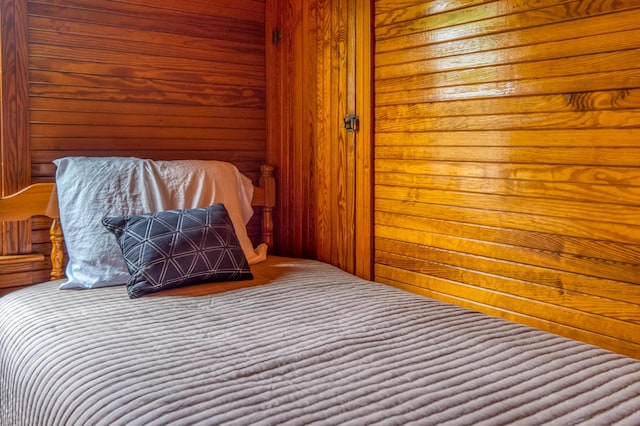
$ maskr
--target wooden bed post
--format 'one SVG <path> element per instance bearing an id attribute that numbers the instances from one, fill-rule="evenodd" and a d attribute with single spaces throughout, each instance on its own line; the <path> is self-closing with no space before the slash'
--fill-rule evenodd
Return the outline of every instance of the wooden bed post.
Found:
<path id="1" fill-rule="evenodd" d="M 273 246 L 273 219 L 272 212 L 275 205 L 275 179 L 273 175 L 274 166 L 268 165 L 262 165 L 261 170 L 260 185 L 264 190 L 263 216 L 262 219 L 262 242 L 271 247 Z"/>
<path id="2" fill-rule="evenodd" d="M 64 240 L 59 218 L 54 218 L 50 227 L 49 236 L 52 246 L 50 255 L 52 267 L 50 274 L 50 279 L 55 280 L 64 278 L 63 261 L 64 254 L 63 249 L 63 244 Z"/>
<path id="3" fill-rule="evenodd" d="M 17 193 L 13 194 L 9 196 L 0 198 L 0 222 L 5 221 L 12 221 L 25 220 L 35 216 L 45 216 L 52 219 L 52 223 L 49 231 L 50 239 L 52 245 L 50 254 L 51 266 L 50 278 L 53 280 L 64 278 L 63 263 L 63 258 L 64 254 L 63 247 L 64 242 L 62 229 L 60 224 L 57 192 L 54 183 L 38 183 L 27 187 Z"/>

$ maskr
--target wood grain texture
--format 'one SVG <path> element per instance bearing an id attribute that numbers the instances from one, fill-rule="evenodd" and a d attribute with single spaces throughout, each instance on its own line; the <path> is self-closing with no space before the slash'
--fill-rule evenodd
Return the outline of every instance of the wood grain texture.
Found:
<path id="1" fill-rule="evenodd" d="M 639 92 L 640 6 L 631 0 L 612 3 L 552 0 L 535 3 L 520 1 L 424 2 L 378 0 L 375 11 L 375 278 L 383 282 L 596 344 L 640 358 L 639 314 L 640 310 L 640 210 Z"/>
<path id="2" fill-rule="evenodd" d="M 276 252 L 301 257 L 303 249 L 303 218 L 307 218 L 314 211 L 312 206 L 307 210 L 303 209 L 303 201 L 309 192 L 303 192 L 302 173 L 308 173 L 304 186 L 309 188 L 314 178 L 312 168 L 303 169 L 302 153 L 314 145 L 313 139 L 302 140 L 302 119 L 309 113 L 299 101 L 305 96 L 310 97 L 309 93 L 302 94 L 303 73 L 309 71 L 306 79 L 314 81 L 315 74 L 305 68 L 308 64 L 304 59 L 303 41 L 306 40 L 302 24 L 310 21 L 303 16 L 302 3 L 274 0 L 269 0 L 266 7 L 267 19 L 265 30 L 270 39 L 267 48 L 267 64 L 272 76 L 267 82 L 268 97 L 267 101 L 268 109 L 267 159 L 275 168 L 275 174 L 278 184 L 277 204 L 274 210 L 275 246 Z M 273 39 L 273 34 L 280 34 L 280 38 Z"/>
<path id="3" fill-rule="evenodd" d="M 277 16 L 271 16 L 269 24 L 282 29 L 282 42 L 268 48 L 270 69 L 276 69 L 277 75 L 268 81 L 269 99 L 274 108 L 267 112 L 278 120 L 268 119 L 271 126 L 267 148 L 269 162 L 275 164 L 280 188 L 275 225 L 285 233 L 275 232 L 280 254 L 315 258 L 370 278 L 372 261 L 371 207 L 372 131 L 370 87 L 371 79 L 371 59 L 369 49 L 356 49 L 356 43 L 370 46 L 370 3 L 360 0 L 341 1 L 333 0 L 278 1 L 267 9 L 278 9 Z M 343 127 L 343 118 L 350 113 L 359 113 L 366 122 L 360 134 L 346 133 Z"/>
<path id="4" fill-rule="evenodd" d="M 457 296 L 452 292 L 442 292 L 435 286 L 426 285 L 423 275 L 412 273 L 402 269 L 393 269 L 377 264 L 375 270 L 376 276 L 379 281 L 405 290 L 410 291 L 440 300 L 483 312 L 517 322 L 535 327 L 574 339 L 591 343 L 636 358 L 640 347 L 637 343 L 610 336 L 608 330 L 603 334 L 592 332 L 578 328 L 573 325 L 566 326 L 560 322 L 542 319 L 537 315 L 528 315 L 516 309 L 512 310 L 498 307 L 489 300 L 475 301 L 465 295 L 461 297 Z M 614 327 L 623 325 L 614 322 Z M 598 321 L 602 319 L 595 316 L 594 320 Z M 545 305 L 537 307 L 544 310 Z M 577 313 L 578 318 L 583 314 Z"/>
<path id="5" fill-rule="evenodd" d="M 0 197 L 16 192 L 30 183 L 29 166 L 30 162 L 28 117 L 25 113 L 28 109 L 28 95 L 29 85 L 27 77 L 28 62 L 26 32 L 27 22 L 26 4 L 20 0 L 8 0 L 0 3 L 0 26 L 2 33 L 0 37 L 0 69 L 2 73 L 0 92 L 2 99 L 0 103 L 1 113 L 0 136 Z M 30 222 L 0 223 L 0 255 L 5 255 L 31 252 Z"/>
<path id="6" fill-rule="evenodd" d="M 247 163 L 244 169 L 259 174 L 259 165 L 264 162 L 265 130 L 264 3 L 251 0 L 242 0 L 227 8 L 215 1 L 209 8 L 196 1 L 120 2 L 75 0 L 70 2 L 50 1 L 28 1 L 30 71 L 29 75 L 31 100 L 30 123 L 34 178 L 40 181 L 51 179 L 51 159 L 66 155 L 131 155 L 162 159 L 183 158 L 222 159 Z"/>
<path id="7" fill-rule="evenodd" d="M 373 43 L 373 3 L 367 0 L 356 0 L 356 29 L 355 34 L 356 48 L 356 105 L 355 109 L 360 117 L 360 127 L 355 139 L 355 155 L 356 159 L 355 174 L 355 274 L 366 279 L 372 279 L 373 275 L 373 189 L 373 140 L 374 129 L 373 82 L 373 52 L 371 47 Z"/>
<path id="8" fill-rule="evenodd" d="M 186 0 L 126 0 L 117 2 L 102 0 L 13 0 L 2 3 L 3 83 L 3 148 L 4 193 L 12 193 L 32 182 L 51 182 L 56 170 L 51 160 L 65 156 L 134 156 L 161 160 L 182 159 L 219 159 L 233 162 L 257 184 L 266 156 L 266 128 L 265 5 L 263 0 L 241 0 L 234 2 Z M 21 249 L 14 247 L 17 240 L 26 241 L 32 233 L 31 224 L 21 230 L 2 233 L 10 236 L 3 252 L 31 251 L 31 247 Z M 252 239 L 258 242 L 261 229 L 259 217 L 248 224 Z M 33 235 L 46 228 L 34 224 Z M 32 249 L 42 250 L 38 242 Z"/>

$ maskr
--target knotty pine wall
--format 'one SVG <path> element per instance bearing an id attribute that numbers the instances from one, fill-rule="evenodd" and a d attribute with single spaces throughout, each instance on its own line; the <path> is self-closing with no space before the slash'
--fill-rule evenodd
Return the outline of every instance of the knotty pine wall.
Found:
<path id="1" fill-rule="evenodd" d="M 634 0 L 612 2 L 555 0 L 447 1 L 379 0 L 375 1 L 375 278 L 379 281 L 602 346 L 640 358 L 640 3 Z"/>
<path id="2" fill-rule="evenodd" d="M 215 159 L 232 161 L 257 183 L 260 165 L 265 162 L 265 0 L 208 1 L 192 0 L 3 0 L 3 34 L 25 46 L 17 56 L 18 79 L 26 79 L 26 101 L 18 105 L 17 113 L 25 116 L 23 127 L 6 136 L 6 140 L 27 134 L 27 139 L 7 144 L 30 170 L 30 182 L 52 181 L 55 173 L 54 158 L 75 155 L 100 156 L 134 156 L 164 160 L 175 159 Z M 4 284 L 46 279 L 48 264 L 41 264 L 34 273 L 30 264 L 3 269 L 12 276 L 0 276 Z M 48 236 L 40 220 L 34 220 L 33 242 L 35 250 L 46 252 Z M 4 72 L 13 58 L 6 42 L 3 48 Z M 259 235 L 259 221 L 253 221 L 249 230 L 253 237 Z"/>

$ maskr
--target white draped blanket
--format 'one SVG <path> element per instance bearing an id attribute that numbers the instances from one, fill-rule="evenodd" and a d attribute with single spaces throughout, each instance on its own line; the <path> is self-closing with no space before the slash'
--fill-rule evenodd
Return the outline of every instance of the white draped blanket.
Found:
<path id="1" fill-rule="evenodd" d="M 277 425 L 281 424 L 486 425 L 640 425 L 640 361 L 502 320 L 359 279 L 319 262 L 274 257 L 252 267 L 258 286 L 208 295 L 216 284 L 189 287 L 179 292 L 131 300 L 122 286 L 79 291 L 60 291 L 56 282 L 33 286 L 0 298 L 0 421 L 5 426 L 72 425 Z"/>

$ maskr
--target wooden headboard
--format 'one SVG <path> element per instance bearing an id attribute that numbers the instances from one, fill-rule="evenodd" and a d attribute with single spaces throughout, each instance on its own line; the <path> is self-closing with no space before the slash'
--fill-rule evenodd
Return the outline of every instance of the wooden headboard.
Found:
<path id="1" fill-rule="evenodd" d="M 37 216 L 45 216 L 51 218 L 52 222 L 49 233 L 52 246 L 50 255 L 52 267 L 49 277 L 53 280 L 64 278 L 63 259 L 64 253 L 63 249 L 64 239 L 60 221 L 57 193 L 55 183 L 38 183 L 29 186 L 18 192 L 7 197 L 0 198 L 0 221 L 16 221 L 25 220 Z M 273 167 L 269 165 L 262 165 L 259 186 L 254 187 L 252 206 L 263 207 L 261 240 L 269 246 L 273 246 L 273 223 L 272 210 L 275 205 L 275 180 L 273 176 Z"/>

